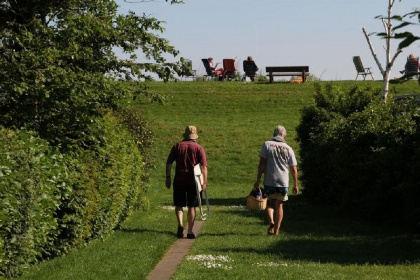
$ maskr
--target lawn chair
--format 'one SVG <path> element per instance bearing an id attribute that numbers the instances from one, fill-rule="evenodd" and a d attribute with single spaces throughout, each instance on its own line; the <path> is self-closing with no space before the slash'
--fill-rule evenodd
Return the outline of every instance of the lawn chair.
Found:
<path id="1" fill-rule="evenodd" d="M 259 70 L 254 61 L 250 60 L 244 60 L 243 63 L 243 69 L 245 73 L 243 79 L 245 82 L 246 78 L 246 77 L 250 77 L 251 81 L 255 81 L 257 77 L 257 71 Z"/>
<path id="2" fill-rule="evenodd" d="M 370 66 L 369 68 L 364 68 L 364 67 L 361 60 L 360 56 L 354 56 L 353 59 L 354 64 L 356 68 L 357 74 L 355 81 L 359 77 L 357 76 L 362 75 L 365 81 L 367 75 L 370 75 L 373 81 L 374 79 L 372 73 L 370 70 Z"/>
<path id="3" fill-rule="evenodd" d="M 194 171 L 194 175 L 196 187 L 196 192 L 197 192 L 199 208 L 201 216 L 201 218 L 203 221 L 207 219 L 209 217 L 210 213 L 209 201 L 208 199 L 207 192 L 206 190 L 202 190 L 203 176 L 201 171 L 200 164 L 196 164 L 198 165 L 195 165 L 193 171 Z M 204 199 L 206 204 L 206 205 L 205 209 L 202 204 L 202 199 Z"/>
<path id="4" fill-rule="evenodd" d="M 204 80 L 207 78 L 211 78 L 209 79 L 213 80 L 215 76 L 216 76 L 214 71 L 213 70 L 210 66 L 210 64 L 207 58 L 203 58 L 202 61 L 204 65 L 206 71 L 206 75 L 203 76 Z"/>
<path id="5" fill-rule="evenodd" d="M 192 61 L 188 59 L 184 60 L 184 65 L 183 63 L 182 68 L 181 77 L 185 77 L 186 78 L 190 77 L 194 80 L 196 76 L 196 70 L 193 70 L 192 67 Z"/>
<path id="6" fill-rule="evenodd" d="M 235 59 L 223 59 L 223 67 L 224 71 L 223 74 L 223 78 L 227 80 L 234 80 L 236 75 L 236 63 Z"/>

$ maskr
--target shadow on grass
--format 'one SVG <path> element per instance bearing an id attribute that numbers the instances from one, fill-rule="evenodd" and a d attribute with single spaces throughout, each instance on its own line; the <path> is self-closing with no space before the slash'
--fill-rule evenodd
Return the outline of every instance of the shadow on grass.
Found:
<path id="1" fill-rule="evenodd" d="M 253 246 L 237 248 L 233 252 L 252 252 L 263 255 L 277 255 L 285 259 L 326 263 L 336 263 L 341 265 L 356 264 L 360 265 L 369 264 L 387 265 L 420 263 L 420 236 L 407 234 L 392 224 L 374 224 L 354 219 L 351 215 L 343 215 L 327 207 L 308 204 L 301 196 L 291 196 L 284 206 L 284 216 L 280 236 L 267 237 L 269 246 L 257 249 Z M 265 216 L 264 211 L 233 211 L 237 215 L 248 216 L 253 215 L 261 219 Z M 230 204 L 238 205 L 238 199 L 218 201 L 222 205 Z M 232 247 L 225 251 L 232 252 Z"/>
<path id="2" fill-rule="evenodd" d="M 286 236 L 282 236 L 267 237 L 270 238 L 277 238 L 280 240 L 267 248 L 256 248 L 252 246 L 234 249 L 230 248 L 224 252 L 224 248 L 218 251 L 225 253 L 237 252 L 235 253 L 247 253 L 251 252 L 263 255 L 278 255 L 279 258 L 300 261 L 308 261 L 322 263 L 333 263 L 343 265 L 357 264 L 358 265 L 394 265 L 399 264 L 403 265 L 416 264 L 420 263 L 420 244 L 408 236 L 399 236 L 391 238 L 379 237 L 375 238 L 355 237 L 347 237 L 342 239 L 325 237 L 324 239 L 309 237 L 303 238 Z"/>
<path id="3" fill-rule="evenodd" d="M 244 197 L 240 197 L 242 198 L 209 198 L 209 202 L 210 206 L 233 206 L 246 205 L 246 198 Z"/>
<path id="4" fill-rule="evenodd" d="M 399 236 L 391 238 L 380 236 L 373 238 L 367 238 L 363 236 L 355 237 L 348 236 L 342 239 L 338 238 L 328 238 L 318 239 L 314 238 L 302 239 L 293 239 L 281 241 L 271 248 L 260 253 L 267 254 L 281 254 L 284 258 L 298 260 L 302 260 L 325 263 L 335 263 L 344 265 L 349 264 L 359 264 L 357 265 L 370 264 L 387 265 L 420 263 L 420 246 L 412 238 L 405 236 Z"/>
<path id="5" fill-rule="evenodd" d="M 146 233 L 157 234 L 161 234 L 171 236 L 176 236 L 175 231 L 176 230 L 169 231 L 171 230 L 160 230 L 141 228 L 120 228 L 116 230 L 118 231 L 128 233 Z"/>

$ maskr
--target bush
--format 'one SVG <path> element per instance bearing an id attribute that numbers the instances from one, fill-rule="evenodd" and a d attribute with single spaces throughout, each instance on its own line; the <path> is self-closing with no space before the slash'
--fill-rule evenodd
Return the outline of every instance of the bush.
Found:
<path id="1" fill-rule="evenodd" d="M 410 220 L 411 225 L 419 223 L 420 218 L 415 219 L 412 213 L 420 210 L 420 204 L 409 198 L 419 192 L 413 187 L 418 177 L 413 168 L 419 166 L 418 136 L 420 129 L 417 119 L 417 111 L 413 102 L 407 101 L 398 103 L 391 101 L 386 104 L 378 101 L 380 94 L 378 90 L 353 88 L 348 92 L 344 92 L 339 89 L 329 86 L 324 89 L 318 87 L 315 99 L 315 105 L 304 109 L 301 122 L 298 128 L 298 136 L 300 143 L 300 153 L 302 160 L 301 168 L 303 174 L 301 178 L 304 184 L 303 195 L 313 201 L 333 205 L 341 210 L 350 211 L 354 214 L 370 218 L 377 221 L 382 221 L 402 215 L 404 220 Z M 399 205 L 394 210 L 391 205 Z"/>
<path id="2" fill-rule="evenodd" d="M 79 149 L 72 152 L 73 160 L 69 161 L 77 175 L 73 181 L 73 195 L 64 200 L 64 204 L 59 212 L 61 231 L 60 241 L 62 248 L 70 248 L 84 243 L 90 239 L 106 235 L 119 225 L 133 210 L 140 207 L 140 201 L 144 200 L 142 196 L 146 190 L 145 181 L 144 161 L 135 141 L 124 125 L 110 112 L 106 112 L 104 117 L 95 121 L 86 133 L 91 136 L 92 143 L 91 150 Z"/>
<path id="3" fill-rule="evenodd" d="M 93 236 L 101 236 L 107 233 L 119 225 L 128 215 L 133 209 L 133 205 L 137 205 L 140 197 L 145 188 L 141 181 L 144 163 L 136 144 L 134 140 L 117 119 L 110 114 L 104 116 L 101 130 L 108 136 L 103 140 L 103 147 L 100 147 L 97 157 L 98 171 L 99 176 L 96 180 L 96 189 L 100 198 L 97 202 L 97 206 L 100 214 L 93 221 Z"/>
<path id="4" fill-rule="evenodd" d="M 44 257 L 48 257 L 58 234 L 57 227 L 57 221 L 54 214 L 60 203 L 60 189 L 68 183 L 68 173 L 62 156 L 51 148 L 46 141 L 39 138 L 31 133 L 23 131 L 16 131 L 0 128 L 0 179 L 0 214 L 1 218 L 0 231 L 0 237 L 2 241 L 0 250 L 1 254 L 0 273 L 7 277 L 17 276 L 20 267 Z"/>
<path id="5" fill-rule="evenodd" d="M 153 132 L 149 126 L 147 122 L 141 114 L 138 109 L 134 109 L 129 107 L 125 107 L 114 113 L 114 114 L 120 121 L 134 140 L 139 150 L 143 157 L 144 162 L 145 170 L 150 170 L 148 169 L 154 168 L 154 164 L 153 159 L 151 152 L 154 144 L 153 139 Z"/>
<path id="6" fill-rule="evenodd" d="M 102 111 L 103 117 L 95 119 L 84 133 L 90 142 L 90 150 L 80 147 L 71 151 L 64 155 L 53 149 L 49 144 L 32 133 L 24 131 L 14 131 L 4 128 L 0 128 L 0 141 L 5 144 L 0 145 L 0 193 L 1 199 L 0 222 L 0 274 L 9 277 L 18 276 L 22 268 L 37 261 L 62 254 L 94 238 L 103 237 L 119 226 L 135 209 L 147 207 L 148 202 L 144 195 L 146 188 L 145 182 L 146 162 L 141 154 L 141 150 L 152 144 L 150 131 L 139 115 L 127 109 L 115 114 L 110 111 Z"/>
<path id="7" fill-rule="evenodd" d="M 341 89 L 330 84 L 323 88 L 315 84 L 316 93 L 315 98 L 315 103 L 313 106 L 304 108 L 302 115 L 302 119 L 297 129 L 300 146 L 301 163 L 300 166 L 303 172 L 301 176 L 302 181 L 305 187 L 303 193 L 313 201 L 332 203 L 336 202 L 337 182 L 336 174 L 332 171 L 336 169 L 337 153 L 343 149 L 340 137 L 336 132 L 346 122 L 346 118 L 350 115 L 351 111 L 359 112 L 364 110 L 366 106 L 376 99 L 379 93 L 370 89 L 362 91 L 357 88 L 353 88 L 347 93 L 343 92 Z M 344 138 L 344 142 L 348 141 Z"/>

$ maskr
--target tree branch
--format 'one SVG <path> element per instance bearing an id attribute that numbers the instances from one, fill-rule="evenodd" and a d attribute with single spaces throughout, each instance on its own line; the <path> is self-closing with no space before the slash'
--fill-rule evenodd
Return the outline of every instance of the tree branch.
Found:
<path id="1" fill-rule="evenodd" d="M 385 73 L 385 72 L 381 64 L 378 59 L 374 49 L 371 42 L 368 34 L 367 33 L 365 28 L 362 28 L 363 32 L 365 36 L 369 46 L 372 54 L 375 60 L 382 75 L 383 77 Z"/>

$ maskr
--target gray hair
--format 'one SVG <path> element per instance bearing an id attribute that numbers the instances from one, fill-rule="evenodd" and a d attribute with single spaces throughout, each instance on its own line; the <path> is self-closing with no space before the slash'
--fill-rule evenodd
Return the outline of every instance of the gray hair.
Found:
<path id="1" fill-rule="evenodd" d="M 279 136 L 284 138 L 286 135 L 287 134 L 286 131 L 285 127 L 281 125 L 277 125 L 274 129 L 273 137 L 274 135 L 274 137 Z"/>

